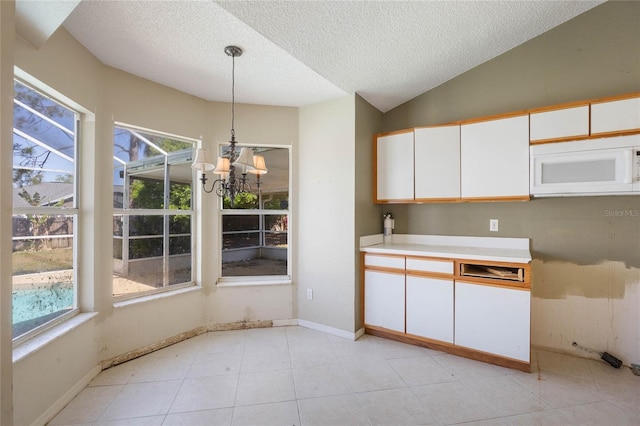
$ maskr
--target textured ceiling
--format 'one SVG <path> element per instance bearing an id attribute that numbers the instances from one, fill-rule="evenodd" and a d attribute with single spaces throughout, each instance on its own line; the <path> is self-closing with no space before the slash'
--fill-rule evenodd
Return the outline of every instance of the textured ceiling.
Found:
<path id="1" fill-rule="evenodd" d="M 301 106 L 356 93 L 384 112 L 590 9 L 604 1 L 230 1 L 216 2 L 207 0 L 141 1 L 82 0 L 64 22 L 65 28 L 101 61 L 108 65 L 208 100 L 230 101 L 231 83 L 231 59 L 224 54 L 223 47 L 232 44 L 242 47 L 244 54 L 236 60 L 236 101 L 242 103 L 294 106 Z M 29 41 L 28 34 L 18 21 L 18 32 Z M 59 3 L 68 7 L 68 2 L 52 0 L 46 3 Z"/>

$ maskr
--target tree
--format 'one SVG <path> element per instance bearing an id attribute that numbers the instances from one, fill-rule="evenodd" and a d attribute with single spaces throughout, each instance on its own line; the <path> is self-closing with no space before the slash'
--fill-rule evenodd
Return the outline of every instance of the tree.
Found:
<path id="1" fill-rule="evenodd" d="M 61 122 L 68 118 L 71 111 L 30 88 L 15 81 L 14 86 L 14 99 L 40 114 L 34 113 L 16 103 L 14 107 L 13 127 L 36 138 L 55 126 L 46 120 L 42 116 Z M 42 170 L 51 157 L 51 150 L 40 148 L 14 133 L 13 144 L 14 167 L 13 183 L 20 188 L 40 184 L 43 178 Z M 74 136 L 61 131 L 57 133 L 58 137 L 56 149 L 60 151 L 67 150 L 74 147 Z"/>
<path id="2" fill-rule="evenodd" d="M 223 204 L 225 209 L 255 209 L 259 208 L 258 203 L 258 197 L 256 194 L 249 192 L 241 192 L 235 195 L 233 205 L 231 203 L 231 199 L 225 196 Z"/>
<path id="3" fill-rule="evenodd" d="M 27 214 L 26 216 L 29 221 L 31 229 L 30 230 L 31 235 L 36 237 L 38 236 L 47 235 L 51 224 L 53 222 L 54 218 L 46 214 Z M 22 198 L 31 206 L 41 206 L 45 199 L 36 191 L 32 196 L 24 189 L 18 194 Z M 35 251 L 43 249 L 48 247 L 44 239 L 34 238 L 30 244 L 30 248 Z M 58 206 L 62 205 L 63 200 L 61 200 L 55 205 Z"/>

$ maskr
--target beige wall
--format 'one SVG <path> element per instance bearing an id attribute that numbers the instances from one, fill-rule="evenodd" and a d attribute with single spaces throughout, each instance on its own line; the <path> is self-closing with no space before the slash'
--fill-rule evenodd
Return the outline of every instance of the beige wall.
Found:
<path id="1" fill-rule="evenodd" d="M 354 333 L 354 308 L 356 283 L 354 279 L 354 203 L 355 177 L 354 169 L 355 155 L 355 96 L 348 96 L 338 99 L 300 108 L 299 112 L 300 140 L 297 158 L 299 173 L 298 186 L 295 193 L 298 200 L 298 211 L 296 217 L 296 258 L 294 262 L 298 272 L 298 317 L 303 320 Z M 310 287 L 313 291 L 313 300 L 307 300 L 306 291 Z"/>
<path id="2" fill-rule="evenodd" d="M 220 142 L 228 142 L 230 126 L 230 105 L 222 103 L 209 102 L 139 78 L 101 64 L 64 30 L 60 29 L 38 50 L 21 40 L 16 41 L 15 64 L 27 80 L 37 80 L 49 90 L 64 95 L 64 100 L 83 112 L 82 129 L 80 197 L 81 229 L 79 244 L 80 276 L 80 308 L 86 312 L 98 312 L 98 317 L 68 331 L 62 339 L 57 339 L 13 364 L 15 424 L 29 424 L 37 420 L 42 421 L 52 407 L 70 396 L 74 385 L 87 380 L 100 362 L 208 325 L 221 323 L 295 318 L 295 285 L 217 288 L 219 250 L 217 237 L 220 228 L 215 196 L 196 192 L 197 228 L 197 279 L 202 288 L 154 297 L 150 300 L 121 303 L 114 307 L 112 296 L 112 181 L 103 177 L 112 175 L 113 122 L 120 122 L 186 137 L 202 140 L 202 145 L 212 149 Z M 292 146 L 294 157 L 298 141 L 298 109 L 293 108 L 245 105 L 237 105 L 235 126 L 239 143 Z M 2 191 L 2 205 L 10 206 L 10 191 Z M 3 86 L 12 87 L 12 77 L 2 75 Z M 2 250 L 2 262 L 10 262 L 10 251 Z M 11 242 L 10 231 L 2 234 L 3 245 Z M 2 339 L 11 349 L 11 336 Z M 3 379 L 3 386 L 10 386 L 12 381 Z"/>
<path id="3" fill-rule="evenodd" d="M 6 195 L 12 193 L 12 163 L 13 159 L 11 147 L 13 120 L 13 65 L 14 43 L 15 3 L 11 1 L 0 2 L 0 424 L 10 425 L 12 421 L 12 407 L 13 403 L 12 384 L 13 371 L 12 360 L 12 317 L 11 300 L 12 296 L 11 279 L 11 256 L 12 246 L 10 237 L 12 230 L 12 214 L 10 198 Z"/>
<path id="4" fill-rule="evenodd" d="M 551 199 L 535 199 L 530 202 L 439 204 L 392 207 L 398 233 L 462 235 L 530 238 L 533 260 L 532 344 L 573 353 L 572 341 L 618 355 L 627 364 L 640 361 L 640 196 L 612 196 Z M 566 102 L 640 91 L 640 2 L 608 2 L 448 82 L 385 114 L 385 131 L 421 125 L 433 124 Z M 488 221 L 492 218 L 499 219 L 499 233 L 488 232 Z"/>

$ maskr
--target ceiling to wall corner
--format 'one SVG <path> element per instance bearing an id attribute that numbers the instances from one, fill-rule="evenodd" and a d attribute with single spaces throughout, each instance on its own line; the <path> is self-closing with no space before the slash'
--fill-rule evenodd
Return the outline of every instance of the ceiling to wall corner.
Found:
<path id="1" fill-rule="evenodd" d="M 236 59 L 236 101 L 242 103 L 299 107 L 357 93 L 378 109 L 385 112 L 553 28 L 598 5 L 604 1 L 275 1 L 156 0 L 152 1 L 66 0 L 16 0 L 17 33 L 38 49 L 61 25 L 104 64 L 207 100 L 229 102 L 231 95 L 231 59 L 223 52 L 226 45 L 238 45 L 245 53 Z"/>

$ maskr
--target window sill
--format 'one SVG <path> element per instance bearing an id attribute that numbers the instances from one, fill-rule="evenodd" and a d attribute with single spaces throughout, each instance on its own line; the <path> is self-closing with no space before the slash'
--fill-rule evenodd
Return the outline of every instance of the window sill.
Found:
<path id="1" fill-rule="evenodd" d="M 93 312 L 89 313 L 81 313 L 74 316 L 53 327 L 14 347 L 13 354 L 13 363 L 19 362 L 29 356 L 43 348 L 53 341 L 70 332 L 74 329 L 96 317 L 99 313 Z"/>
<path id="2" fill-rule="evenodd" d="M 190 286 L 173 290 L 156 293 L 144 296 L 130 298 L 123 300 L 114 301 L 114 308 L 118 309 L 123 307 L 130 306 L 162 299 L 196 291 L 202 290 L 202 286 L 192 285 L 188 285 Z"/>
<path id="3" fill-rule="evenodd" d="M 288 285 L 292 284 L 292 280 L 290 276 L 279 276 L 267 277 L 263 276 L 259 277 L 245 277 L 228 277 L 220 278 L 217 283 L 217 287 L 230 287 L 253 286 L 283 285 Z"/>

